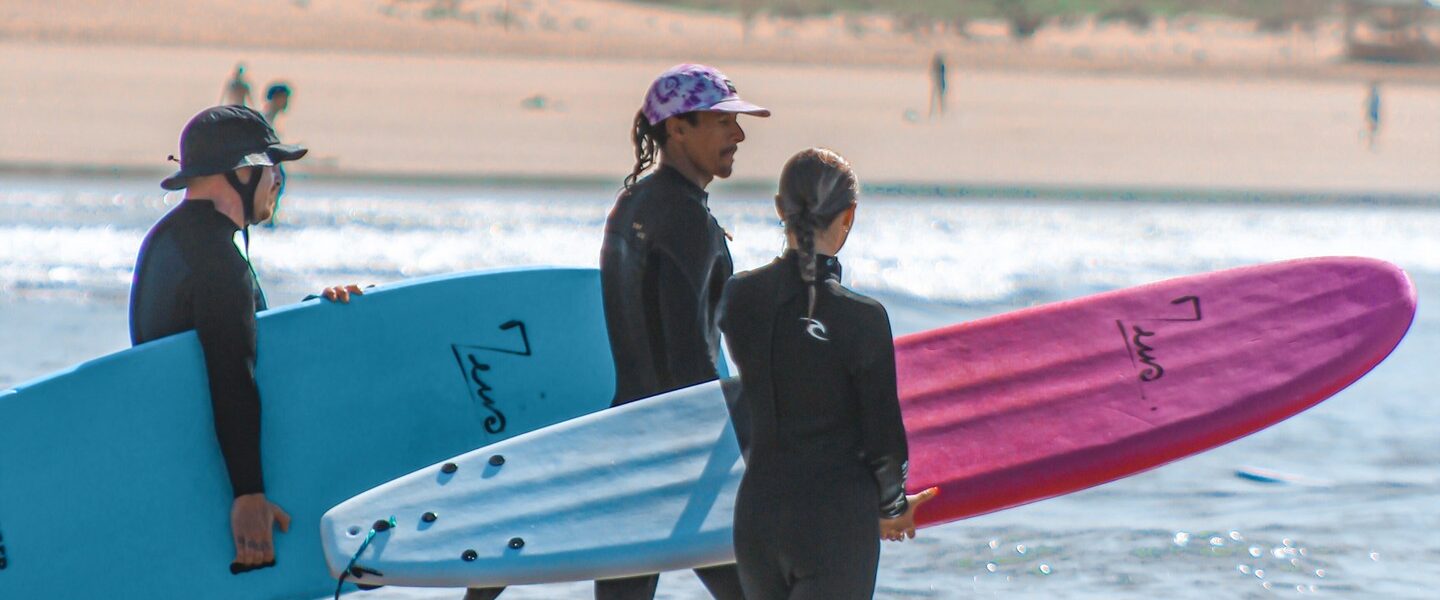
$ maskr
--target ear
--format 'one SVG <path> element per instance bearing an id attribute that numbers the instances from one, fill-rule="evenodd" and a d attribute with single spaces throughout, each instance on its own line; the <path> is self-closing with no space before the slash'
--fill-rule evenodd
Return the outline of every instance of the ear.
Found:
<path id="1" fill-rule="evenodd" d="M 678 139 L 682 138 L 688 130 L 689 123 L 682 117 L 670 117 L 665 120 L 664 124 L 667 134 L 667 140 L 674 139 Z"/>
<path id="2" fill-rule="evenodd" d="M 841 218 L 845 228 L 847 230 L 851 228 L 854 222 L 856 212 L 858 208 L 858 203 L 853 204 L 842 213 Z"/>
<path id="3" fill-rule="evenodd" d="M 774 198 L 774 202 L 775 212 L 778 218 L 783 222 L 785 217 L 782 207 L 781 198 L 778 193 Z"/>

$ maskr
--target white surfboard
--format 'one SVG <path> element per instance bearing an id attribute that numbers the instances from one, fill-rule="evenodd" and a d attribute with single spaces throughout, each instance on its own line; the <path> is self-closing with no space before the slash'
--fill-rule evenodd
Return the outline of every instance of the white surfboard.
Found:
<path id="1" fill-rule="evenodd" d="M 720 382 L 710 382 L 607 410 L 506 440 L 400 478 L 336 506 L 322 517 L 320 536 L 332 574 L 344 573 L 376 522 L 395 518 L 395 526 L 376 533 L 351 570 L 361 583 L 442 587 L 508 585 L 606 578 L 732 562 L 731 536 L 734 503 L 743 465 Z"/>

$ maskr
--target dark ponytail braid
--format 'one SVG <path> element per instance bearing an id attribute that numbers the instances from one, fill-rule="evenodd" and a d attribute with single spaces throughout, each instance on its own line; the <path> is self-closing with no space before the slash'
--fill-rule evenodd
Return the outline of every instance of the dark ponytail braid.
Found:
<path id="1" fill-rule="evenodd" d="M 624 180 L 624 187 L 628 189 L 635 183 L 643 172 L 655 164 L 659 147 L 663 145 L 666 133 L 663 122 L 657 125 L 652 126 L 642 110 L 637 112 L 631 131 L 631 138 L 636 160 L 633 170 Z"/>
<path id="2" fill-rule="evenodd" d="M 785 232 L 794 238 L 798 247 L 793 248 L 798 254 L 801 279 L 808 289 L 807 319 L 813 319 L 818 295 L 818 269 L 815 248 L 815 235 L 826 228 L 841 214 L 858 201 L 858 181 L 849 163 L 835 152 L 822 148 L 810 148 L 794 155 L 786 164 L 782 171 L 776 203 L 784 217 Z"/>

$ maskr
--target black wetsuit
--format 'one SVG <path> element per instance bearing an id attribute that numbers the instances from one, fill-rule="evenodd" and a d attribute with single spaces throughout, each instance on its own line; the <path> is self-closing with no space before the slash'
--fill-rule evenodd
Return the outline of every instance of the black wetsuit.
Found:
<path id="1" fill-rule="evenodd" d="M 838 260 L 821 255 L 814 322 L 806 321 L 808 292 L 799 275 L 797 253 L 791 252 L 764 267 L 738 275 L 727 284 L 719 323 L 741 376 L 740 407 L 736 429 L 750 431 L 747 469 L 738 492 L 733 538 L 742 581 L 748 600 L 871 598 L 879 554 L 879 517 L 899 517 L 907 508 L 904 489 L 908 452 L 897 396 L 893 340 L 887 314 L 880 304 L 840 286 Z"/>
<path id="2" fill-rule="evenodd" d="M 722 291 L 733 270 L 724 232 L 708 210 L 708 194 L 673 168 L 664 167 L 621 192 L 607 221 L 601 256 L 601 273 L 605 313 L 616 370 L 614 406 L 717 378 L 716 361 L 719 354 L 719 334 L 716 324 L 716 311 Z"/>
<path id="3" fill-rule="evenodd" d="M 217 436 L 235 497 L 264 491 L 260 454 L 260 401 L 254 374 L 256 355 L 256 311 L 266 309 L 265 299 L 249 263 L 233 241 L 239 228 L 209 201 L 188 199 L 163 217 L 146 235 L 136 263 L 130 301 L 130 332 L 134 345 L 194 329 L 197 333 L 204 355 Z"/>
<path id="4" fill-rule="evenodd" d="M 664 166 L 620 193 L 607 221 L 601 256 L 601 275 L 605 313 L 616 370 L 614 406 L 717 378 L 716 361 L 720 351 L 716 315 L 722 289 L 734 271 L 724 231 L 709 212 L 707 192 L 674 169 Z M 597 599 L 648 599 L 654 597 L 659 575 L 596 582 Z M 716 599 L 742 598 L 734 564 L 695 570 L 696 574 Z"/>

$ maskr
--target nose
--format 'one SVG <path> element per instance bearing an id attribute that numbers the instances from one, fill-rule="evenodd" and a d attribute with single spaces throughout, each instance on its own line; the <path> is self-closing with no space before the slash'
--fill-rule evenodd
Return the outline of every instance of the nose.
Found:
<path id="1" fill-rule="evenodd" d="M 744 130 L 739 123 L 737 118 L 735 125 L 735 141 L 737 144 L 744 141 L 746 137 Z"/>

